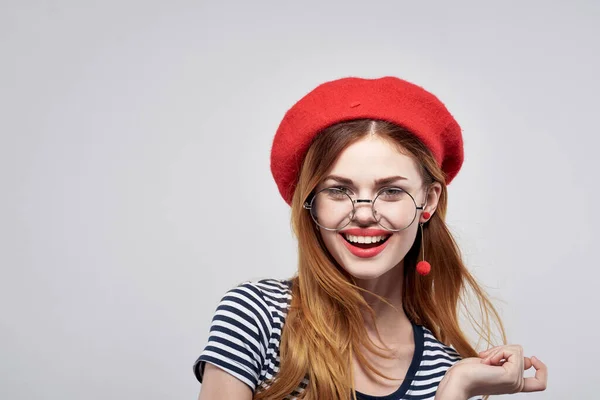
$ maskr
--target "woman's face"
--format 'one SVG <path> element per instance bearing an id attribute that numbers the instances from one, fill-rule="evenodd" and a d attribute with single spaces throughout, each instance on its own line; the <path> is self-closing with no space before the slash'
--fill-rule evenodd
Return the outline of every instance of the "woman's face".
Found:
<path id="1" fill-rule="evenodd" d="M 379 189 L 386 187 L 395 187 L 403 189 L 413 196 L 419 207 L 427 202 L 425 210 L 433 214 L 442 187 L 436 183 L 430 188 L 426 198 L 426 191 L 415 160 L 401 153 L 389 142 L 377 136 L 370 135 L 348 147 L 342 152 L 317 190 L 333 187 L 342 188 L 354 199 L 374 199 Z M 319 231 L 328 250 L 339 264 L 350 274 L 357 279 L 364 280 L 375 279 L 391 270 L 401 262 L 414 242 L 420 221 L 424 221 L 421 215 L 423 211 L 418 210 L 416 217 L 409 227 L 399 232 L 386 231 L 378 223 L 372 212 L 371 203 L 355 203 L 355 217 L 340 231 L 329 231 L 321 228 Z M 376 183 L 389 177 L 398 177 L 386 183 Z M 369 243 L 377 240 L 381 240 L 384 235 L 383 242 Z M 352 231 L 361 227 L 364 231 Z M 412 214 L 408 220 L 412 222 Z M 414 205 L 411 212 L 414 213 Z"/>

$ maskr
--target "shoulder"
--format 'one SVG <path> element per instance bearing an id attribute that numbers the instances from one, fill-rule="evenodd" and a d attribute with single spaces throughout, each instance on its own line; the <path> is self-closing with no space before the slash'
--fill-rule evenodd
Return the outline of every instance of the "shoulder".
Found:
<path id="1" fill-rule="evenodd" d="M 202 382 L 205 363 L 211 363 L 232 375 L 245 383 L 253 390 L 261 379 L 266 366 L 275 364 L 275 353 L 268 350 L 274 342 L 279 343 L 278 339 L 287 311 L 289 301 L 291 297 L 291 282 L 274 279 L 264 279 L 255 281 L 246 281 L 228 290 L 222 297 L 216 309 L 211 324 L 208 341 L 203 351 L 194 364 L 194 372 L 198 380 Z"/>
<path id="2" fill-rule="evenodd" d="M 233 295 L 251 302 L 251 303 L 271 309 L 281 310 L 286 309 L 291 298 L 291 281 L 275 279 L 270 278 L 252 281 L 246 281 L 231 289 L 226 293 L 225 297 Z"/>
<path id="3" fill-rule="evenodd" d="M 287 301 L 291 298 L 291 280 L 283 280 L 270 278 L 254 281 L 247 281 L 241 285 L 248 285 L 258 289 L 267 300 L 282 301 L 280 300 Z"/>
<path id="4" fill-rule="evenodd" d="M 452 365 L 462 358 L 458 352 L 453 347 L 449 346 L 438 340 L 428 328 L 423 327 L 423 337 L 424 341 L 423 356 L 424 360 L 437 360 L 439 363 Z"/>
<path id="5" fill-rule="evenodd" d="M 263 296 L 279 298 L 291 295 L 291 280 L 286 280 L 271 278 L 267 278 L 265 279 L 245 281 L 230 289 L 230 291 L 243 290 L 250 290 Z"/>
<path id="6" fill-rule="evenodd" d="M 223 296 L 217 308 L 217 314 L 220 312 L 225 312 L 243 319 L 248 320 L 252 319 L 255 322 L 260 322 L 259 328 L 267 332 L 272 325 L 274 318 L 278 318 L 285 317 L 291 297 L 291 289 L 289 281 L 274 279 L 261 279 L 263 280 L 247 281 L 241 283 L 227 291 Z"/>

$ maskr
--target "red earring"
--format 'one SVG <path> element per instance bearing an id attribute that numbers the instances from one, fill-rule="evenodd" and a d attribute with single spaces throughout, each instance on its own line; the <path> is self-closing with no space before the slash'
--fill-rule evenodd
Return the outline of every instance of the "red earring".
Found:
<path id="1" fill-rule="evenodd" d="M 423 223 L 420 224 L 421 234 L 422 247 L 423 251 L 422 253 L 423 255 L 423 260 L 418 262 L 416 267 L 417 271 L 420 275 L 424 276 L 430 273 L 431 269 L 431 267 L 430 263 L 424 260 L 425 256 L 424 257 L 425 251 L 425 243 L 423 233 Z"/>
<path id="2" fill-rule="evenodd" d="M 426 211 L 425 210 L 422 214 L 425 219 L 428 220 L 431 216 L 432 215 L 428 212 Z"/>

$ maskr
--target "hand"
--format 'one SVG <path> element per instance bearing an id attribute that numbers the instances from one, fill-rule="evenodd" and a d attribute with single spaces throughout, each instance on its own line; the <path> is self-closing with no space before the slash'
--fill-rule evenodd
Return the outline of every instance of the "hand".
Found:
<path id="1" fill-rule="evenodd" d="M 535 357 L 524 357 L 521 345 L 507 345 L 494 347 L 479 353 L 479 357 L 465 358 L 453 365 L 446 373 L 439 387 L 443 392 L 452 393 L 461 393 L 467 398 L 477 395 L 511 394 L 521 392 L 532 392 L 545 390 L 547 385 L 547 367 L 543 362 Z M 535 377 L 523 378 L 523 372 L 533 366 L 536 370 Z"/>

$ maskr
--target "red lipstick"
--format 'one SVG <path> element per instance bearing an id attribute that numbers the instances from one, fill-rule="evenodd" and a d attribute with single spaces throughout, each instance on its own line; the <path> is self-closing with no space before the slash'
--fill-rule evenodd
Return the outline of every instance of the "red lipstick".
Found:
<path id="1" fill-rule="evenodd" d="M 343 230 L 339 232 L 343 234 L 343 233 L 356 236 L 387 236 L 391 235 L 391 232 L 386 230 L 381 229 L 363 228 L 350 228 Z"/>
<path id="2" fill-rule="evenodd" d="M 383 251 L 387 245 L 389 236 L 391 236 L 390 232 L 385 230 L 379 229 L 352 228 L 340 231 L 340 239 L 349 251 L 354 255 L 361 258 L 369 258 L 374 257 Z M 345 239 L 344 234 L 356 236 L 386 236 L 386 239 L 378 244 L 365 248 L 350 242 Z"/>

